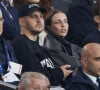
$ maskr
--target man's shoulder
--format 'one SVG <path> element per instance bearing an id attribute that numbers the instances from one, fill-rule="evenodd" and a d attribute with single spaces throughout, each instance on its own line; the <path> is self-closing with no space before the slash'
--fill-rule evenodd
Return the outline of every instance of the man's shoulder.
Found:
<path id="1" fill-rule="evenodd" d="M 83 45 L 93 42 L 96 43 L 100 43 L 100 31 L 98 31 L 91 34 L 92 35 L 87 36 L 83 42 Z"/>
<path id="2" fill-rule="evenodd" d="M 20 46 L 18 45 L 23 45 L 24 43 L 25 38 L 21 35 L 18 35 L 12 42 L 11 44 L 14 46 L 16 45 Z"/>

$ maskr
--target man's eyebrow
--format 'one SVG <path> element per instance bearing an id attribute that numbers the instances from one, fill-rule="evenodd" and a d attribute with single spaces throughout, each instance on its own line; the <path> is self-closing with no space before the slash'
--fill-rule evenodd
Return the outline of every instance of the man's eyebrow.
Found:
<path id="1" fill-rule="evenodd" d="M 100 57 L 95 57 L 95 60 L 99 60 L 100 58 Z"/>

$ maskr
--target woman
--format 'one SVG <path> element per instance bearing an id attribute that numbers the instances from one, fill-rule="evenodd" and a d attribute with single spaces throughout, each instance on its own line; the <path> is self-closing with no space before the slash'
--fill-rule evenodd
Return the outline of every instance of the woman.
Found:
<path id="1" fill-rule="evenodd" d="M 79 66 L 80 66 L 80 54 L 81 48 L 74 44 L 65 40 L 65 36 L 67 35 L 68 31 L 68 25 L 69 27 L 66 14 L 64 12 L 57 10 L 55 10 L 51 12 L 48 16 L 45 21 L 46 28 L 44 29 L 46 29 L 48 34 L 45 38 L 44 43 L 44 48 L 48 49 L 52 55 L 55 61 L 54 61 L 59 68 L 60 65 L 69 64 L 73 67 L 71 68 L 74 69 Z"/>

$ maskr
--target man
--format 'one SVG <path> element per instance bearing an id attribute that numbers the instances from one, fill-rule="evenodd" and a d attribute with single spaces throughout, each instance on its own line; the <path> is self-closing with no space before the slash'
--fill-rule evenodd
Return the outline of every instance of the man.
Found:
<path id="1" fill-rule="evenodd" d="M 66 65 L 59 67 L 61 68 L 56 68 L 53 62 L 52 63 L 52 59 L 51 57 L 46 50 L 40 47 L 39 44 L 38 39 L 38 35 L 44 28 L 44 17 L 43 19 L 44 15 L 42 14 L 46 13 L 46 10 L 38 5 L 33 3 L 28 3 L 24 5 L 23 5 L 20 10 L 19 13 L 19 21 L 21 28 L 22 32 L 23 30 L 23 35 L 21 35 L 17 38 L 14 40 L 12 44 L 15 50 L 15 51 L 17 58 L 19 61 L 23 66 L 23 70 L 22 70 L 23 72 L 30 71 L 34 71 L 39 72 L 44 74 L 49 78 L 51 85 L 57 85 L 61 84 L 62 81 L 71 73 L 72 73 L 72 70 L 68 70 L 66 69 L 70 67 L 70 65 Z"/>
<path id="2" fill-rule="evenodd" d="M 40 73 L 36 72 L 26 72 L 22 74 L 18 87 L 18 90 L 50 90 L 50 83 L 47 77 L 44 75 Z"/>
<path id="3" fill-rule="evenodd" d="M 72 77 L 72 81 L 68 89 L 69 90 L 100 90 L 100 82 L 96 81 L 99 79 L 100 79 L 100 44 L 96 43 L 89 43 L 85 45 L 82 50 L 82 54 L 80 55 L 82 55 L 81 59 L 83 67 L 83 68 L 78 71 L 80 72 L 77 72 L 75 76 Z"/>

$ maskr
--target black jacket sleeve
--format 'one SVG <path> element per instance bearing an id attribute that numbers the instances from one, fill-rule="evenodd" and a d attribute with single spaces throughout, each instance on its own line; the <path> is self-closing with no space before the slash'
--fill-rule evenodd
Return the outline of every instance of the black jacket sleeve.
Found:
<path id="1" fill-rule="evenodd" d="M 42 67 L 41 63 L 40 62 L 39 57 L 38 57 L 34 54 L 33 54 L 27 45 L 22 41 L 18 43 L 17 41 L 13 41 L 12 45 L 13 45 L 15 52 L 16 55 L 19 62 L 20 63 L 24 66 L 23 67 L 22 72 L 31 71 L 39 72 L 46 75 L 49 79 L 51 83 L 51 85 L 57 85 L 61 84 L 61 83 L 63 79 L 63 74 L 62 70 L 58 68 L 52 69 L 48 67 Z"/>

